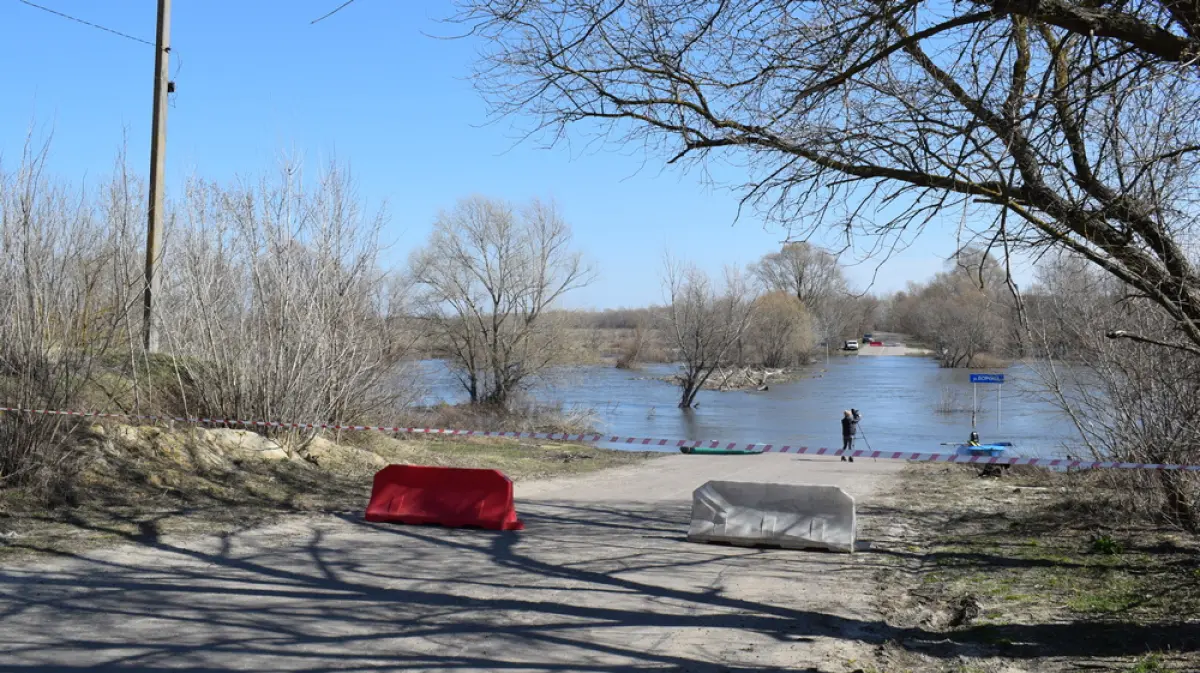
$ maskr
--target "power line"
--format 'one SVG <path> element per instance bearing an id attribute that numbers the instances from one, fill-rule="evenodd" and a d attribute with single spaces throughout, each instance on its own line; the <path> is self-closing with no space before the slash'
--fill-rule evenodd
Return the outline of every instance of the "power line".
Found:
<path id="1" fill-rule="evenodd" d="M 341 10 L 348 6 L 354 2 L 354 0 L 348 0 L 328 13 L 310 22 L 310 26 L 311 25 L 315 24 L 335 14 Z"/>
<path id="2" fill-rule="evenodd" d="M 17 0 L 21 3 L 78 23 L 104 31 L 127 39 L 154 47 L 155 43 L 90 22 L 34 3 L 27 0 Z"/>

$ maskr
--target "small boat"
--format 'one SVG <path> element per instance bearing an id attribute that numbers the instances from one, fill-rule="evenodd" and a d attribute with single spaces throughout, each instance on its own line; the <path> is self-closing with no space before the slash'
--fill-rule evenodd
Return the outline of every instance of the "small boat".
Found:
<path id="1" fill-rule="evenodd" d="M 969 444 L 960 444 L 956 446 L 956 455 L 972 456 L 999 457 L 1004 456 L 1007 451 L 1013 447 L 1012 442 L 993 442 L 993 443 L 973 445 Z"/>

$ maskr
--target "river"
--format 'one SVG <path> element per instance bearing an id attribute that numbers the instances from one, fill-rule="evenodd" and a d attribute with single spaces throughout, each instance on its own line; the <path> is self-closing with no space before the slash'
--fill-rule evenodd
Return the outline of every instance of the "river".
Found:
<path id="1" fill-rule="evenodd" d="M 697 409 L 678 410 L 678 388 L 657 379 L 677 371 L 673 365 L 652 365 L 633 372 L 606 366 L 584 366 L 559 369 L 533 387 L 532 396 L 539 401 L 592 410 L 598 431 L 612 435 L 675 439 L 718 440 L 840 448 L 840 420 L 843 410 L 855 407 L 863 414 L 856 449 L 938 452 L 941 442 L 965 442 L 971 430 L 972 385 L 969 370 L 941 369 L 931 357 L 839 356 L 804 370 L 804 377 L 793 382 L 772 384 L 767 392 L 700 392 Z M 1021 455 L 1058 456 L 1079 443 L 1079 435 L 1067 417 L 1045 399 L 1036 370 L 1018 363 L 1005 369 L 1005 384 L 978 384 L 977 429 L 983 441 L 1011 441 Z M 421 378 L 429 391 L 424 403 L 459 403 L 467 399 L 442 362 L 425 361 Z M 946 400 L 959 411 L 945 412 Z"/>

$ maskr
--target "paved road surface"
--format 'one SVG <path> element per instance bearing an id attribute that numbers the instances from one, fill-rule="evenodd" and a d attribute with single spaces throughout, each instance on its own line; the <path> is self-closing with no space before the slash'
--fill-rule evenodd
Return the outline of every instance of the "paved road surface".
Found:
<path id="1" fill-rule="evenodd" d="M 921 356 L 932 355 L 933 352 L 928 349 L 909 347 L 905 345 L 887 346 L 871 346 L 863 345 L 856 353 L 861 356 Z"/>
<path id="2" fill-rule="evenodd" d="M 856 496 L 869 524 L 871 492 L 900 467 L 895 463 L 764 455 L 723 457 L 673 456 L 648 464 L 567 480 L 518 485 L 519 512 L 529 528 L 520 534 L 366 524 L 356 516 L 297 518 L 282 524 L 224 538 L 162 539 L 66 559 L 0 569 L 0 671 L 114 670 L 265 671 L 851 671 L 877 646 L 893 636 L 872 607 L 872 553 L 845 555 L 690 544 L 685 539 L 691 489 L 711 478 L 840 484 Z"/>

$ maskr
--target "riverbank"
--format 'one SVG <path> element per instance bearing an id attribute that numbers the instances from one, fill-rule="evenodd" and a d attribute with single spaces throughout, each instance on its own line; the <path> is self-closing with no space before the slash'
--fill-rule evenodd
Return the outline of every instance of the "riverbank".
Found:
<path id="1" fill-rule="evenodd" d="M 129 539 L 150 541 L 166 534 L 228 533 L 253 528 L 299 512 L 360 512 L 369 497 L 372 474 L 384 465 L 398 463 L 499 469 L 517 482 L 579 474 L 641 462 L 664 454 L 599 449 L 582 445 L 538 441 L 444 437 L 396 438 L 379 433 L 346 433 L 338 443 L 335 436 L 321 437 L 302 445 L 279 444 L 249 432 L 236 430 L 175 429 L 111 425 L 97 426 L 79 448 L 88 454 L 79 474 L 55 493 L 50 504 L 20 488 L 0 489 L 0 559 L 37 553 L 72 553 Z"/>
<path id="2" fill-rule="evenodd" d="M 1092 475 L 1015 468 L 1002 479 L 981 479 L 972 467 L 913 465 L 875 503 L 859 512 L 864 517 L 879 517 L 880 553 L 889 561 L 879 575 L 881 609 L 890 625 L 922 634 L 888 645 L 882 670 L 963 671 L 1023 671 L 1130 670 L 1144 673 L 1200 670 L 1200 538 L 1144 521 L 1119 522 L 1099 504 L 1107 497 Z"/>

